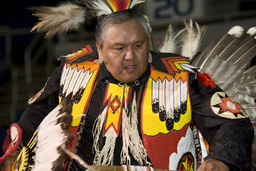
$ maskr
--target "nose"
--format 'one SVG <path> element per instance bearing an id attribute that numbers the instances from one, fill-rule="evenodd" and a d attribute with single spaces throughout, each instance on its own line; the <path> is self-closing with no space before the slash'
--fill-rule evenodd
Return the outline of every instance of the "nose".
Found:
<path id="1" fill-rule="evenodd" d="M 125 55 L 125 59 L 128 60 L 132 60 L 136 57 L 135 50 L 132 48 L 128 48 Z"/>

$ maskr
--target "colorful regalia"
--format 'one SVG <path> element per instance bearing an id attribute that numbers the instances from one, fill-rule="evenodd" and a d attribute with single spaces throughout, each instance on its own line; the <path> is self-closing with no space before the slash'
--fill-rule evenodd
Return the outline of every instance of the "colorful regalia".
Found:
<path id="1" fill-rule="evenodd" d="M 94 46 L 86 45 L 83 49 L 66 56 L 64 60 L 52 74 L 41 91 L 29 100 L 29 104 L 18 123 L 11 126 L 15 133 L 12 137 L 12 143 L 8 146 L 9 136 L 5 144 L 6 154 L 0 158 L 0 164 L 17 151 L 20 144 L 21 150 L 12 168 L 14 170 L 85 170 L 85 168 L 93 169 L 98 166 L 106 167 L 110 166 L 117 167 L 122 170 L 151 170 L 155 169 L 178 170 L 196 170 L 204 160 L 210 158 L 222 161 L 232 170 L 244 170 L 249 168 L 251 163 L 251 147 L 253 136 L 253 128 L 247 114 L 239 104 L 233 100 L 210 78 L 208 73 L 201 73 L 189 64 L 189 59 L 202 70 L 208 69 L 206 65 L 220 73 L 225 67 L 218 67 L 218 61 L 225 57 L 218 59 L 219 53 L 227 55 L 227 50 L 242 39 L 234 38 L 228 34 L 223 37 L 220 42 L 215 42 L 200 54 L 196 55 L 197 49 L 192 47 L 197 47 L 204 30 L 197 25 L 198 34 L 194 33 L 191 22 L 186 28 L 173 37 L 169 33 L 161 50 L 171 52 L 170 46 L 179 35 L 185 33 L 183 47 L 181 54 L 192 57 L 191 59 L 171 53 L 160 53 L 150 52 L 151 59 L 145 72 L 140 78 L 129 84 L 115 80 L 108 71 L 104 63 L 98 64 L 98 55 Z M 79 29 L 84 22 L 87 4 L 64 3 L 56 7 L 45 7 L 33 8 L 40 21 L 33 29 L 46 32 L 46 37 L 51 37 L 55 34 Z M 96 10 L 95 16 L 108 15 L 117 11 L 129 9 L 142 1 L 135 0 L 128 1 L 116 0 L 95 0 L 90 2 L 89 8 Z M 255 50 L 255 39 L 250 39 L 252 49 L 246 59 L 250 59 Z M 224 44 L 231 40 L 227 48 L 222 49 Z M 211 60 L 217 61 L 211 64 Z M 250 36 L 255 35 L 254 31 Z"/>
<path id="2" fill-rule="evenodd" d="M 249 149 L 239 143 L 249 142 L 252 129 L 247 115 L 238 104 L 234 102 L 217 86 L 215 88 L 207 87 L 195 78 L 197 73 L 192 73 L 193 69 L 188 63 L 188 58 L 166 53 L 161 54 L 152 52 L 152 63 L 148 63 L 148 68 L 142 77 L 130 84 L 121 83 L 114 79 L 106 69 L 104 64 L 95 63 L 97 54 L 90 45 L 84 49 L 68 56 L 66 59 L 48 80 L 43 90 L 26 110 L 18 124 L 24 129 L 23 143 L 28 142 L 33 133 L 34 127 L 42 121 L 44 113 L 53 110 L 48 107 L 44 108 L 50 101 L 52 106 L 56 106 L 68 95 L 72 93 L 71 98 L 73 120 L 70 129 L 74 134 L 72 142 L 66 147 L 89 165 L 121 165 L 129 167 L 138 165 L 157 169 L 180 170 L 196 170 L 205 157 L 221 159 L 231 166 L 240 163 L 242 167 L 248 167 L 250 158 L 247 154 Z M 68 170 L 84 170 L 85 168 L 76 159 L 66 158 L 63 167 Z M 231 148 L 235 154 L 233 146 L 241 146 L 240 152 L 241 158 L 231 158 L 228 152 Z M 237 141 L 236 134 L 241 131 L 245 134 L 242 142 Z M 210 129 L 223 126 L 215 139 L 211 139 L 217 132 Z M 25 167 L 37 167 L 32 164 L 38 157 L 32 155 L 32 162 Z M 31 112 L 35 113 L 36 118 L 30 118 Z M 232 139 L 226 144 L 225 140 L 227 136 Z M 245 128 L 238 125 L 249 125 Z M 215 146 L 209 150 L 209 146 Z M 31 162 L 28 156 L 27 161 Z"/>

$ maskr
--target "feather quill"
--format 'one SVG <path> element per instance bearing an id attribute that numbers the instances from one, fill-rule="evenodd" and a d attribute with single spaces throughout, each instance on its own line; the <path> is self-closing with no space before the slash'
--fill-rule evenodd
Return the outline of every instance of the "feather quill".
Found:
<path id="1" fill-rule="evenodd" d="M 226 46 L 219 54 L 218 57 L 219 55 L 219 59 L 223 60 L 227 60 L 227 57 L 231 55 L 236 47 L 242 42 L 248 38 L 249 36 L 248 34 L 244 33 L 241 37 L 237 37 L 228 44 Z"/>
<path id="2" fill-rule="evenodd" d="M 235 63 L 245 57 L 245 56 L 249 51 L 250 53 L 251 48 L 253 50 L 255 47 L 256 49 L 256 38 L 252 38 L 250 39 L 242 45 L 236 50 L 228 57 L 227 61 L 230 61 Z M 251 57 L 254 57 L 255 53 L 251 55 L 253 56 Z M 248 62 L 247 60 L 246 63 Z"/>
<path id="3" fill-rule="evenodd" d="M 224 34 L 220 40 L 217 40 L 215 41 L 199 55 L 196 56 L 197 60 L 198 61 L 196 66 L 200 67 L 201 70 L 204 70 L 204 68 L 207 68 L 209 64 L 216 55 L 221 52 L 228 43 L 234 39 L 241 36 L 242 34 L 244 29 L 242 27 L 238 26 L 233 26 L 225 35 Z"/>
<path id="4" fill-rule="evenodd" d="M 50 38 L 54 36 L 56 34 L 65 33 L 69 31 L 75 31 L 79 30 L 84 23 L 85 17 L 85 10 L 83 7 L 70 3 L 64 3 L 54 7 L 43 6 L 39 7 L 30 7 L 29 9 L 33 11 L 34 11 L 34 16 L 38 17 L 39 21 L 32 29 L 31 31 L 33 31 L 37 29 L 39 32 L 46 32 L 45 38 Z"/>

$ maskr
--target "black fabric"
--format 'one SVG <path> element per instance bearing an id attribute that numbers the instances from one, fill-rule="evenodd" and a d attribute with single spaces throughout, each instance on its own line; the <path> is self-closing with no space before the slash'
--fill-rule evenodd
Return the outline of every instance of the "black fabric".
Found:
<path id="1" fill-rule="evenodd" d="M 197 80 L 193 78 L 196 76 L 191 74 L 190 77 L 190 92 L 192 111 L 193 117 L 193 121 L 209 144 L 210 146 L 210 154 L 205 159 L 211 158 L 221 160 L 229 166 L 231 170 L 249 170 L 250 168 L 251 157 L 250 155 L 251 147 L 254 131 L 251 123 L 249 118 L 237 119 L 230 119 L 218 116 L 212 110 L 210 105 L 210 101 L 212 96 L 215 92 L 219 92 L 223 91 L 218 87 L 214 89 L 206 88 Z"/>

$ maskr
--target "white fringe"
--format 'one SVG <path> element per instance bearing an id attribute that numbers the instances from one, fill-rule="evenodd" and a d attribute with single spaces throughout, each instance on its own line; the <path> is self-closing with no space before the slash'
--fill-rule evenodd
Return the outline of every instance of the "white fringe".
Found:
<path id="1" fill-rule="evenodd" d="M 138 121 L 137 116 L 138 118 L 137 111 L 136 98 L 136 94 L 134 94 L 132 105 L 132 107 L 130 117 L 130 124 L 128 134 L 129 132 L 129 146 L 132 154 L 136 160 L 140 165 L 143 165 L 144 162 L 146 162 L 146 164 L 150 164 L 147 161 L 147 153 L 142 141 L 142 140 L 139 135 L 138 128 Z"/>
<path id="2" fill-rule="evenodd" d="M 140 165 L 143 165 L 144 162 L 148 165 L 152 165 L 147 161 L 147 154 L 141 138 L 140 138 L 138 130 L 138 125 L 136 99 L 136 93 L 134 93 L 132 104 L 131 112 L 129 112 L 126 102 L 126 91 L 127 87 L 125 84 L 124 91 L 124 107 L 122 113 L 122 137 L 123 143 L 122 150 L 120 155 L 121 159 L 120 164 L 124 164 L 131 165 L 131 159 L 129 155 L 129 149 L 133 156 Z M 105 135 L 106 141 L 101 151 L 99 148 L 99 140 L 106 116 L 107 106 L 99 116 L 95 122 L 94 133 L 93 131 L 94 141 L 93 146 L 96 152 L 94 160 L 94 164 L 101 165 L 112 165 L 113 163 L 114 154 L 115 146 L 117 135 L 115 131 L 111 126 Z"/>
<path id="3" fill-rule="evenodd" d="M 105 135 L 106 139 L 104 147 L 103 147 L 101 151 L 99 148 L 99 143 L 100 135 L 102 130 L 106 115 L 107 110 L 107 106 L 103 111 L 98 117 L 95 122 L 93 134 L 94 140 L 93 146 L 95 150 L 95 153 L 94 164 L 101 165 L 111 165 L 113 164 L 113 160 L 114 154 L 115 144 L 117 136 L 115 132 L 111 126 Z"/>

